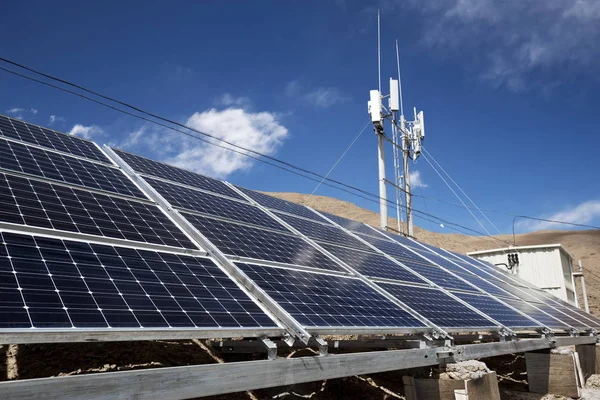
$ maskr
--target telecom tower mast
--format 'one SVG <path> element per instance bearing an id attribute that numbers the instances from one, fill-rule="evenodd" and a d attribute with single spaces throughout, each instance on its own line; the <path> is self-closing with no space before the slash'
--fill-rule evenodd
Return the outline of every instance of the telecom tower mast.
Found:
<path id="1" fill-rule="evenodd" d="M 409 159 L 416 161 L 421 154 L 421 143 L 424 138 L 424 111 L 417 112 L 414 107 L 414 121 L 406 121 L 403 110 L 398 47 L 396 42 L 396 50 L 398 74 L 398 80 L 390 78 L 389 111 L 383 107 L 383 97 L 381 93 L 380 64 L 380 25 L 378 12 L 378 56 L 379 78 L 379 90 L 371 90 L 368 105 L 368 111 L 378 139 L 378 159 L 379 181 L 380 211 L 380 228 L 387 231 L 387 206 L 386 183 L 392 184 L 396 189 L 396 204 L 398 221 L 402 220 L 401 201 L 399 190 L 405 193 L 407 235 L 413 237 L 412 199 L 410 182 Z M 391 142 L 394 149 L 394 164 L 395 182 L 386 181 L 384 142 L 385 138 Z M 384 125 L 385 119 L 391 123 L 393 136 L 391 140 L 385 136 Z M 401 171 L 398 157 L 398 149 L 401 149 L 403 162 Z M 401 184 L 402 176 L 404 182 L 403 189 Z M 400 110 L 400 117 L 399 122 L 397 117 Z"/>

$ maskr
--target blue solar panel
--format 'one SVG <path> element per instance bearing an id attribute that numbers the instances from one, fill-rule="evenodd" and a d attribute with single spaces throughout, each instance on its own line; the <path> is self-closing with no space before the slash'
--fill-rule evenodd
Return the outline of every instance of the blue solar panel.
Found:
<path id="1" fill-rule="evenodd" d="M 436 266 L 418 263 L 406 260 L 401 262 L 417 273 L 433 282 L 441 287 L 448 289 L 454 289 L 470 291 L 476 290 L 470 285 L 440 268 Z"/>
<path id="2" fill-rule="evenodd" d="M 309 209 L 301 205 L 294 203 L 261 193 L 241 187 L 236 187 L 259 204 L 267 208 L 280 211 L 299 216 L 323 222 L 328 223 L 327 221 Z"/>
<path id="3" fill-rule="evenodd" d="M 381 239 L 377 239 L 366 235 L 358 234 L 359 237 L 364 240 L 371 244 L 383 252 L 395 258 L 400 259 L 411 260 L 419 262 L 426 262 L 426 260 L 398 244 L 394 242 L 386 240 Z"/>
<path id="4" fill-rule="evenodd" d="M 293 217 L 285 214 L 277 213 L 277 216 L 296 229 L 305 235 L 311 238 L 332 243 L 335 243 L 349 247 L 368 251 L 372 249 L 366 245 L 337 227 L 316 222 L 301 218 Z"/>
<path id="5" fill-rule="evenodd" d="M 60 151 L 102 162 L 111 163 L 108 159 L 98 148 L 93 142 L 83 139 L 20 121 L 20 120 L 7 117 L 0 115 L 0 135 Z"/>
<path id="6" fill-rule="evenodd" d="M 164 245 L 189 248 L 197 248 L 173 222 L 153 204 L 100 194 L 11 175 L 0 173 L 0 221 L 11 223 L 101 236 Z"/>
<path id="7" fill-rule="evenodd" d="M 119 169 L 100 164 L 90 162 L 65 155 L 29 146 L 16 142 L 0 139 L 0 168 L 33 175 L 68 183 L 130 196 L 138 197 L 146 199 L 146 197 Z"/>
<path id="8" fill-rule="evenodd" d="M 562 328 L 565 326 L 564 322 L 559 321 L 551 316 L 543 312 L 537 308 L 532 305 L 539 305 L 534 303 L 528 303 L 518 299 L 502 298 L 502 301 L 517 309 L 532 318 L 533 318 L 541 323 L 545 326 L 551 328 Z"/>
<path id="9" fill-rule="evenodd" d="M 377 283 L 378 285 L 417 312 L 441 328 L 447 328 L 476 327 L 480 328 L 497 326 L 498 325 L 482 316 L 438 289 L 402 285 L 387 283 Z"/>
<path id="10" fill-rule="evenodd" d="M 416 283 L 426 284 L 426 282 L 413 273 L 385 257 L 377 253 L 365 252 L 339 246 L 319 243 L 319 245 L 346 264 L 361 274 L 368 276 L 391 279 Z"/>
<path id="11" fill-rule="evenodd" d="M 532 320 L 526 317 L 501 303 L 486 295 L 478 294 L 471 294 L 456 292 L 453 294 L 462 300 L 481 311 L 493 318 L 508 328 L 539 328 L 540 326 Z"/>
<path id="12" fill-rule="evenodd" d="M 224 182 L 173 166 L 152 160 L 126 152 L 117 149 L 113 149 L 115 153 L 137 172 L 195 187 L 219 194 L 238 199 L 244 199 L 240 195 L 224 183 Z"/>
<path id="13" fill-rule="evenodd" d="M 224 253 L 229 255 L 310 267 L 330 270 L 343 271 L 341 267 L 317 249 L 295 235 L 272 231 L 204 217 L 187 213 L 181 213 L 197 229 Z"/>
<path id="14" fill-rule="evenodd" d="M 342 227 L 353 232 L 360 233 L 373 236 L 378 238 L 378 233 L 374 231 L 368 226 L 361 222 L 344 218 L 339 216 L 323 212 L 320 212 L 326 217 Z"/>
<path id="15" fill-rule="evenodd" d="M 0 328 L 142 328 L 220 328 L 224 327 L 239 328 L 277 327 L 275 323 L 209 259 L 165 253 L 8 233 L 0 233 L 2 240 L 0 247 Z"/>
<path id="16" fill-rule="evenodd" d="M 379 327 L 402 328 L 424 327 L 425 326 L 408 313 L 391 302 L 361 281 L 357 279 L 298 271 L 293 270 L 238 263 L 237 265 L 286 311 L 305 327 Z"/>
<path id="17" fill-rule="evenodd" d="M 287 231 L 287 229 L 260 209 L 247 203 L 233 200 L 180 186 L 149 178 L 144 179 L 165 198 L 172 206 L 186 209 L 230 219 L 279 230 Z"/>

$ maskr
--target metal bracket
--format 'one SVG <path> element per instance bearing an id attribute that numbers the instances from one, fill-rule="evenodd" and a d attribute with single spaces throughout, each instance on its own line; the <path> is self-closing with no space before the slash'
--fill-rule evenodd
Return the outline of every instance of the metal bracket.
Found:
<path id="1" fill-rule="evenodd" d="M 262 338 L 260 339 L 267 350 L 267 355 L 269 360 L 276 360 L 277 358 L 277 346 L 274 342 L 267 338 Z"/>
<path id="2" fill-rule="evenodd" d="M 516 334 L 510 330 L 502 329 L 497 332 L 498 337 L 500 342 L 510 341 L 517 336 L 516 335 Z"/>
<path id="3" fill-rule="evenodd" d="M 575 337 L 580 336 L 579 330 L 575 328 L 570 328 L 569 330 L 569 334 L 571 337 Z"/>
<path id="4" fill-rule="evenodd" d="M 313 338 L 317 345 L 319 352 L 319 356 L 327 356 L 328 354 L 328 343 L 323 339 L 317 336 L 313 336 Z"/>

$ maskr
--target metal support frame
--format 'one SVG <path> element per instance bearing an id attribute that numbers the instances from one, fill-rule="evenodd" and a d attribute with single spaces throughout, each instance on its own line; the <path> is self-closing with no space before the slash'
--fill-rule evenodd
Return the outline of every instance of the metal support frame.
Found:
<path id="1" fill-rule="evenodd" d="M 553 341 L 542 338 L 510 341 L 404 350 L 395 350 L 329 355 L 325 357 L 314 356 L 297 358 L 226 363 L 89 374 L 85 375 L 8 381 L 0 383 L 1 398 L 19 398 L 42 397 L 48 400 L 72 400 L 84 398 L 90 400 L 122 400 L 134 398 L 173 400 L 221 394 L 351 376 L 437 365 L 447 362 L 453 362 L 546 349 L 562 346 L 597 343 L 594 337 L 558 337 Z"/>
<path id="2" fill-rule="evenodd" d="M 288 332 L 307 344 L 311 335 L 288 313 L 264 291 L 259 287 L 209 240 L 186 219 L 156 190 L 139 175 L 120 157 L 109 147 L 105 145 L 104 150 L 114 162 L 118 164 L 128 176 L 141 186 L 150 198 L 156 202 L 159 208 L 173 219 L 179 228 L 190 236 L 194 242 L 207 251 L 208 255 L 212 257 L 216 263 L 243 291 L 259 305 L 264 312 L 281 325 L 285 327 Z"/>

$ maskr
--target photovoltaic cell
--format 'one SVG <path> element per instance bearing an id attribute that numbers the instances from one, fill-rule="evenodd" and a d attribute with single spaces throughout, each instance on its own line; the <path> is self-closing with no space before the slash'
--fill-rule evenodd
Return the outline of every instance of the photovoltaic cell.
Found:
<path id="1" fill-rule="evenodd" d="M 305 327 L 396 327 L 401 328 L 424 327 L 422 323 L 375 291 L 361 281 L 356 279 L 277 268 L 238 263 L 237 265 L 271 297 L 277 302 L 293 317 Z"/>
<path id="2" fill-rule="evenodd" d="M 419 262 L 427 262 L 426 260 L 410 251 L 398 244 L 387 240 L 379 239 L 365 235 L 359 234 L 358 235 L 360 238 L 366 241 L 385 253 L 395 258 L 400 259 L 411 260 Z"/>
<path id="3" fill-rule="evenodd" d="M 456 292 L 453 294 L 462 300 L 481 311 L 493 318 L 508 328 L 526 328 L 541 327 L 537 323 L 501 303 L 486 295 L 471 294 Z"/>
<path id="4" fill-rule="evenodd" d="M 486 279 L 483 277 L 467 273 L 459 273 L 458 275 L 475 286 L 481 289 L 487 293 L 498 296 L 507 297 L 513 297 L 512 292 L 508 292 L 503 290 L 494 284 L 498 284 L 492 279 Z"/>
<path id="5" fill-rule="evenodd" d="M 247 203 L 236 201 L 210 194 L 146 177 L 145 180 L 155 189 L 173 206 L 225 218 L 284 231 L 289 232 L 287 229 L 260 209 Z"/>
<path id="6" fill-rule="evenodd" d="M 327 221 L 309 209 L 301 205 L 284 200 L 248 189 L 237 186 L 236 187 L 259 204 L 267 208 L 284 212 L 327 223 Z"/>
<path id="7" fill-rule="evenodd" d="M 438 289 L 417 287 L 386 283 L 377 283 L 378 285 L 417 312 L 435 324 L 442 328 L 493 327 L 497 325 L 469 308 Z"/>
<path id="8" fill-rule="evenodd" d="M 193 248 L 197 247 L 177 228 L 173 222 L 154 205 L 100 194 L 11 175 L 0 173 L 0 221 L 5 222 L 81 233 L 178 247 Z"/>
<path id="9" fill-rule="evenodd" d="M 356 239 L 337 227 L 331 225 L 327 225 L 305 219 L 290 216 L 285 214 L 277 213 L 277 216 L 296 229 L 308 237 L 332 243 L 335 243 L 349 247 L 368 251 L 371 250 L 368 246 Z"/>
<path id="10" fill-rule="evenodd" d="M 366 226 L 364 223 L 353 220 L 348 219 L 335 215 L 327 213 L 321 212 L 325 216 L 330 219 L 337 224 L 346 229 L 358 233 L 360 233 L 377 237 L 378 236 L 377 232 L 373 231 L 370 227 Z"/>
<path id="11" fill-rule="evenodd" d="M 93 142 L 70 135 L 58 132 L 45 128 L 23 122 L 17 119 L 6 117 L 0 115 L 0 134 L 4 136 L 45 147 L 83 157 L 111 164 L 109 159 L 101 152 Z"/>
<path id="12" fill-rule="evenodd" d="M 541 323 L 545 326 L 551 328 L 564 328 L 566 324 L 562 322 L 543 312 L 537 308 L 532 305 L 533 303 L 528 303 L 521 300 L 517 299 L 502 298 L 502 302 L 503 301 Z"/>
<path id="13" fill-rule="evenodd" d="M 600 319 L 591 314 L 572 306 L 571 304 L 561 299 L 550 294 L 546 293 L 544 302 L 551 306 L 558 306 L 562 311 L 565 307 L 572 313 L 579 315 L 581 321 L 591 324 L 590 326 L 595 327 L 600 327 Z M 562 308 L 559 307 L 562 306 Z"/>
<path id="14" fill-rule="evenodd" d="M 456 289 L 470 291 L 476 290 L 472 286 L 438 267 L 431 265 L 418 263 L 408 260 L 402 261 L 402 263 L 415 272 L 422 276 L 423 276 L 441 287 L 448 289 Z"/>
<path id="15" fill-rule="evenodd" d="M 16 142 L 11 142 L 0 138 L 0 168 L 15 171 L 82 186 L 146 199 L 144 194 L 118 169 L 56 153 L 29 146 Z"/>
<path id="16" fill-rule="evenodd" d="M 145 174 L 195 187 L 234 198 L 239 199 L 243 199 L 241 196 L 223 182 L 218 180 L 214 179 L 170 165 L 162 163 L 116 149 L 112 150 L 136 171 Z"/>
<path id="17" fill-rule="evenodd" d="M 360 273 L 364 275 L 375 277 L 391 279 L 416 283 L 426 284 L 426 282 L 404 268 L 385 257 L 376 253 L 365 252 L 329 244 L 319 243 L 320 246 Z"/>
<path id="18" fill-rule="evenodd" d="M 203 217 L 187 213 L 181 213 L 186 219 L 224 253 L 230 255 L 311 267 L 339 271 L 344 270 L 321 252 L 297 236 L 237 224 Z"/>
<path id="19" fill-rule="evenodd" d="M 244 328 L 276 327 L 275 323 L 209 259 L 189 256 L 30 236 L 5 232 L 0 234 L 2 241 L 0 253 L 0 328 L 142 328 L 223 328 Z"/>

